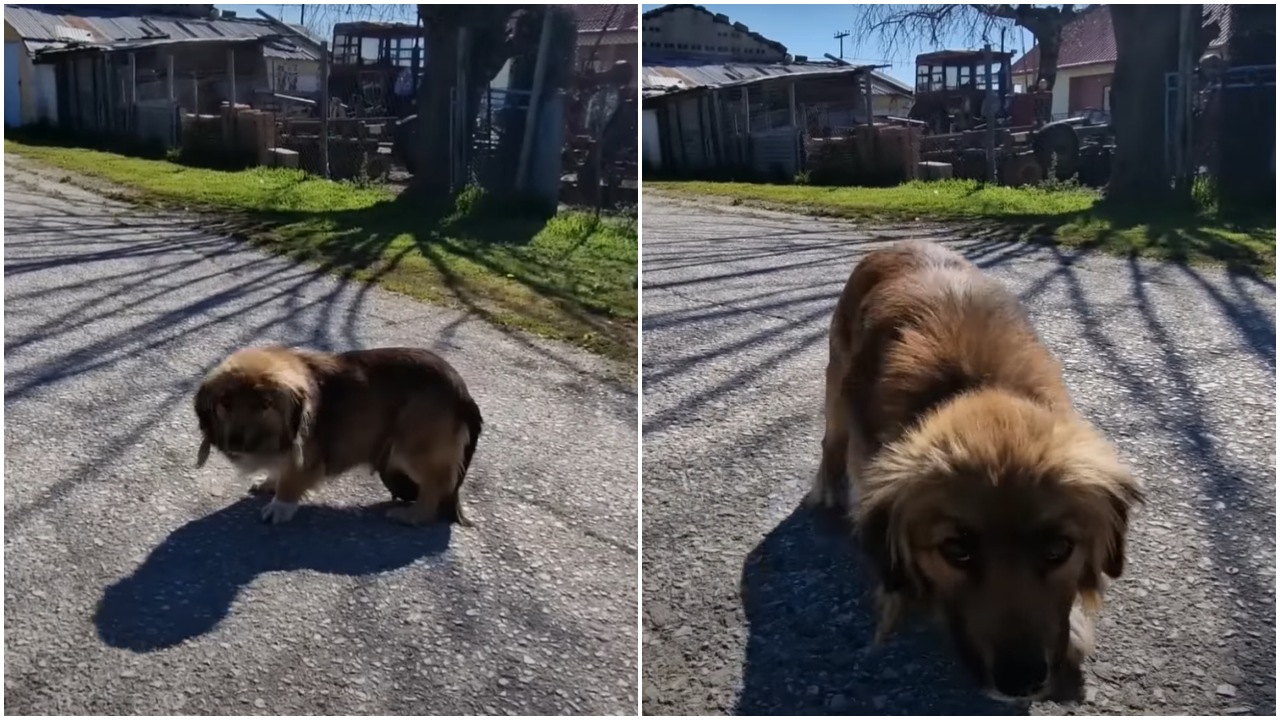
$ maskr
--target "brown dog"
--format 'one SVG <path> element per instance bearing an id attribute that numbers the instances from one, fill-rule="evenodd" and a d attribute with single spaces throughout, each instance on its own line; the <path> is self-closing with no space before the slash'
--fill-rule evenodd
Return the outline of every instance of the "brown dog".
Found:
<path id="1" fill-rule="evenodd" d="M 442 509 L 461 525 L 469 525 L 460 501 L 460 490 L 482 430 L 482 416 L 459 374 L 441 357 L 422 349 L 390 348 L 331 354 L 278 347 L 242 349 L 226 359 L 205 377 L 195 397 L 195 408 L 203 438 L 196 467 L 205 465 L 211 448 L 216 448 L 244 473 L 267 471 L 267 479 L 252 490 L 275 495 L 262 514 L 264 519 L 277 524 L 291 519 L 302 496 L 324 479 L 365 464 L 380 472 L 386 485 L 413 504 L 389 510 L 390 518 L 413 525 L 434 522 Z M 412 492 L 400 487 L 406 480 L 414 486 Z"/>
<path id="2" fill-rule="evenodd" d="M 948 629 L 961 658 L 989 693 L 1007 699 L 1041 698 L 1054 691 L 1054 678 L 1067 676 L 1092 650 L 1092 623 L 1085 613 L 1099 610 L 1104 577 L 1121 575 L 1129 509 L 1142 498 L 1140 487 L 1101 435 L 1073 410 L 1058 363 L 1039 339 L 1017 298 L 957 253 L 935 244 L 911 242 L 871 253 L 855 267 L 837 304 L 831 327 L 822 460 L 809 501 L 850 513 L 861 545 L 877 570 L 881 616 L 877 642 L 889 632 L 904 609 L 928 610 Z"/>

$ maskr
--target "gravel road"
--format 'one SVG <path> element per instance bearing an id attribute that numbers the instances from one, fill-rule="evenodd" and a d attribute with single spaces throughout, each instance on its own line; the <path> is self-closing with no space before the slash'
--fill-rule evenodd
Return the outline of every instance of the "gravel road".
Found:
<path id="1" fill-rule="evenodd" d="M 264 255 L 191 223 L 105 200 L 9 156 L 5 157 L 5 435 L 4 534 L 5 710 L 15 714 L 634 714 L 637 700 L 636 395 L 601 361 L 572 349 L 503 332 L 462 313 L 437 308 Z M 238 346 L 270 342 L 338 349 L 404 344 L 434 348 L 459 368 L 484 412 L 486 425 L 464 495 L 475 529 L 397 527 L 382 516 L 389 496 L 375 478 L 357 472 L 326 485 L 286 526 L 264 526 L 230 465 L 220 458 L 194 469 L 198 438 L 190 398 L 202 373 Z"/>
<path id="2" fill-rule="evenodd" d="M 1109 434 L 1149 488 L 1150 500 L 1132 525 L 1128 572 L 1113 587 L 1099 627 L 1099 653 L 1087 668 L 1086 703 L 1072 707 L 1036 703 L 1031 714 L 1276 714 L 1275 284 L 1209 270 L 1094 255 L 1076 256 L 1054 248 L 959 234 L 928 225 L 882 228 L 647 196 L 643 208 L 643 707 L 645 714 L 788 713 L 893 714 L 1000 714 L 1018 711 L 976 695 L 934 632 L 918 625 L 880 649 L 867 649 L 872 620 L 866 574 L 837 527 L 799 507 L 820 457 L 822 380 L 830 311 L 855 261 L 872 247 L 912 235 L 949 241 L 1021 294 L 1046 341 L 1065 363 L 1067 380 L 1083 412 Z"/>

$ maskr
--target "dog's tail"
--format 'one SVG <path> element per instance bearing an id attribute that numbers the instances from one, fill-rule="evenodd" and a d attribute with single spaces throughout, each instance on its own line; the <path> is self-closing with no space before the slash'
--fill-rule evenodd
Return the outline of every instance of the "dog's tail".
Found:
<path id="1" fill-rule="evenodd" d="M 483 427 L 483 418 L 479 408 L 473 399 L 468 397 L 461 404 L 459 408 L 461 421 L 464 423 L 468 438 L 458 470 L 458 481 L 453 493 L 446 501 L 451 505 L 454 519 L 461 527 L 472 527 L 473 523 L 466 517 L 461 500 L 462 487 L 477 446 Z"/>

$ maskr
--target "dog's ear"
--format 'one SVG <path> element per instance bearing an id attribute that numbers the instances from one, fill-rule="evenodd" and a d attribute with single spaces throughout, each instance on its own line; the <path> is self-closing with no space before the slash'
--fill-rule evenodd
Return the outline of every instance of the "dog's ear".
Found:
<path id="1" fill-rule="evenodd" d="M 1144 501 L 1140 486 L 1125 470 L 1123 475 L 1114 478 L 1114 483 L 1109 491 L 1107 501 L 1110 513 L 1105 551 L 1102 555 L 1101 570 L 1111 578 L 1121 577 L 1125 563 L 1125 550 L 1130 508 Z"/>
<path id="2" fill-rule="evenodd" d="M 197 468 L 203 467 L 209 456 L 211 448 L 210 438 L 213 432 L 213 421 L 212 394 L 207 385 L 202 384 L 196 394 L 194 400 L 194 408 L 197 418 L 202 438 L 198 453 L 196 465 Z"/>
<path id="3" fill-rule="evenodd" d="M 210 454 L 211 448 L 211 442 L 207 439 L 203 439 L 199 447 L 196 465 L 197 468 L 202 468 L 206 463 Z"/>
<path id="4" fill-rule="evenodd" d="M 301 462 L 303 448 L 310 435 L 313 423 L 313 406 L 309 400 L 308 393 L 292 388 L 281 388 L 278 402 L 278 406 L 285 424 L 285 429 L 288 443 L 293 446 L 298 461 Z"/>
<path id="5" fill-rule="evenodd" d="M 888 503 L 880 502 L 864 509 L 857 521 L 857 534 L 859 543 L 874 566 L 883 590 L 890 593 L 902 590 L 907 585 L 907 576 L 900 553 L 894 546 L 895 540 L 891 530 L 892 509 Z"/>

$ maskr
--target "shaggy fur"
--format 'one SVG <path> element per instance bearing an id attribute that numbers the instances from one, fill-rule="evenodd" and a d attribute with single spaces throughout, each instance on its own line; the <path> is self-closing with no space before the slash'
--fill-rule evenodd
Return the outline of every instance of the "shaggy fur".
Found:
<path id="1" fill-rule="evenodd" d="M 203 437 L 196 464 L 202 467 L 215 447 L 244 473 L 267 472 L 267 479 L 252 490 L 275 495 L 262 516 L 273 523 L 290 520 L 302 496 L 321 481 L 363 464 L 378 472 L 394 496 L 412 501 L 410 506 L 390 509 L 392 519 L 411 524 L 433 523 L 442 511 L 462 525 L 469 525 L 460 501 L 461 487 L 484 425 L 480 412 L 458 373 L 438 355 L 422 349 L 389 348 L 332 354 L 276 347 L 242 349 L 226 359 L 205 377 L 195 397 L 195 410 Z"/>
<path id="2" fill-rule="evenodd" d="M 1073 409 L 1057 362 L 1039 339 L 1020 303 L 1010 292 L 959 255 L 936 244 L 910 242 L 869 254 L 853 271 L 838 302 L 831 327 L 822 460 L 809 500 L 848 513 L 878 574 L 880 614 L 877 642 L 887 636 L 904 610 L 924 610 L 946 626 L 964 663 L 993 696 L 1037 698 L 1053 692 L 1053 678 L 1076 669 L 1092 649 L 1092 616 L 1100 607 L 1104 578 L 1122 574 L 1129 508 L 1141 500 L 1140 487 L 1105 439 Z"/>

